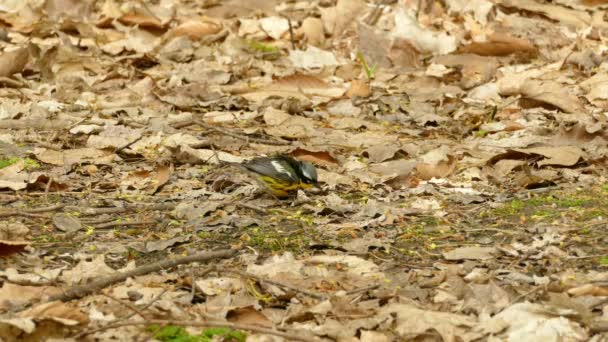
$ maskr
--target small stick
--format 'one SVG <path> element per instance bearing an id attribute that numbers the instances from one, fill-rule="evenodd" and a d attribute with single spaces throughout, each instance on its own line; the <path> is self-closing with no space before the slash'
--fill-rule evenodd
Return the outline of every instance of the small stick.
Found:
<path id="1" fill-rule="evenodd" d="M 0 210 L 0 217 L 19 216 L 38 218 L 49 218 L 44 215 L 36 215 L 39 213 L 48 212 L 63 208 L 66 204 L 57 204 L 48 207 L 44 207 L 31 209 L 19 209 L 13 208 L 5 210 Z"/>
<path id="2" fill-rule="evenodd" d="M 32 213 L 39 213 L 53 211 L 60 209 L 61 209 L 66 206 L 65 205 L 66 204 L 61 204 L 50 205 L 52 206 L 38 208 L 30 209 L 25 210 L 25 212 Z"/>
<path id="3" fill-rule="evenodd" d="M 121 213 L 129 211 L 148 210 L 171 210 L 175 208 L 176 204 L 172 203 L 156 203 L 158 204 L 147 205 L 149 204 L 141 205 L 128 205 L 124 207 L 101 207 L 99 208 L 95 207 L 81 208 L 83 207 L 71 206 L 67 207 L 66 210 L 71 211 L 76 211 L 81 213 L 84 215 L 93 215 L 106 214 Z"/>
<path id="4" fill-rule="evenodd" d="M 114 297 L 115 296 L 108 295 L 110 294 L 101 293 L 101 295 L 106 297 L 119 303 L 125 306 L 143 319 L 147 319 L 146 315 L 136 307 L 130 303 Z"/>
<path id="5" fill-rule="evenodd" d="M 55 295 L 50 297 L 49 301 L 53 301 L 58 300 L 66 302 L 75 299 L 81 298 L 109 286 L 123 281 L 128 278 L 147 274 L 160 271 L 160 270 L 172 268 L 179 265 L 197 262 L 205 262 L 216 259 L 228 258 L 236 254 L 236 250 L 227 249 L 209 252 L 205 252 L 172 260 L 164 260 L 154 263 L 141 266 L 127 272 L 117 272 L 114 274 L 91 282 L 85 285 L 76 285 L 69 288 L 61 294 Z"/>
<path id="6" fill-rule="evenodd" d="M 154 224 L 158 222 L 156 221 L 149 220 L 145 220 L 143 221 L 121 222 L 113 222 L 103 223 L 95 225 L 92 225 L 97 229 L 104 229 L 116 227 L 132 226 L 147 225 Z"/>
<path id="7" fill-rule="evenodd" d="M 292 50 L 295 50 L 296 48 L 294 35 L 292 23 L 291 18 L 284 14 L 282 14 L 280 15 L 286 19 L 287 19 L 289 27 L 290 39 Z"/>
<path id="8" fill-rule="evenodd" d="M 279 146 L 284 145 L 290 145 L 290 142 L 280 141 L 273 141 L 264 139 L 254 138 L 249 137 L 240 135 L 221 128 L 210 125 L 198 119 L 193 122 L 198 125 L 207 129 L 215 131 L 219 133 L 227 135 L 244 141 L 269 145 L 275 145 Z"/>

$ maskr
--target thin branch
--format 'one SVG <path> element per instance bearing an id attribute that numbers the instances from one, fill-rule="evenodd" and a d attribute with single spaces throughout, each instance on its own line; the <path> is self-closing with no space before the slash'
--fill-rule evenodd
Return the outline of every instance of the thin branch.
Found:
<path id="1" fill-rule="evenodd" d="M 249 142 L 264 144 L 269 145 L 275 145 L 279 146 L 284 145 L 290 145 L 290 142 L 282 141 L 277 141 L 269 140 L 265 139 L 253 138 L 228 131 L 228 130 L 210 125 L 200 120 L 194 120 L 193 122 L 198 125 L 207 129 L 242 140 Z"/>
<path id="2" fill-rule="evenodd" d="M 139 309 L 130 303 L 114 297 L 115 296 L 108 295 L 110 294 L 101 293 L 101 295 L 106 297 L 119 303 L 126 307 L 138 315 L 143 319 L 147 319 L 146 315 Z"/>
<path id="3" fill-rule="evenodd" d="M 164 260 L 154 263 L 141 266 L 127 272 L 119 272 L 104 278 L 99 279 L 85 285 L 77 285 L 70 288 L 60 294 L 51 297 L 49 301 L 59 300 L 64 302 L 83 297 L 98 291 L 113 284 L 121 282 L 131 277 L 139 276 L 159 271 L 165 269 L 169 269 L 179 265 L 197 262 L 205 262 L 216 259 L 228 258 L 236 254 L 236 250 L 228 249 L 209 252 L 205 252 L 198 254 L 179 258 L 172 260 Z"/>
<path id="4" fill-rule="evenodd" d="M 130 226 L 149 225 L 157 223 L 157 221 L 149 220 L 143 220 L 143 221 L 121 222 L 113 222 L 103 223 L 95 225 L 92 225 L 97 229 L 104 229 L 118 227 Z"/>
<path id="5" fill-rule="evenodd" d="M 30 209 L 13 208 L 2 210 L 0 210 L 0 217 L 20 216 L 36 218 L 49 218 L 44 215 L 38 215 L 38 213 L 48 212 L 57 210 L 62 208 L 66 205 L 62 204 L 52 205 L 52 206 Z"/>
<path id="6" fill-rule="evenodd" d="M 82 213 L 84 215 L 88 215 L 111 214 L 120 213 L 132 211 L 147 210 L 171 210 L 175 208 L 176 204 L 172 203 L 157 203 L 150 205 L 151 204 L 139 205 L 127 205 L 124 207 L 86 207 L 84 208 L 76 206 L 70 206 L 66 207 L 66 211 L 73 211 Z"/>
<path id="7" fill-rule="evenodd" d="M 29 213 L 37 213 L 48 212 L 57 210 L 61 209 L 65 207 L 65 204 L 59 203 L 61 204 L 57 204 L 46 207 L 37 208 L 29 209 L 24 210 Z"/>

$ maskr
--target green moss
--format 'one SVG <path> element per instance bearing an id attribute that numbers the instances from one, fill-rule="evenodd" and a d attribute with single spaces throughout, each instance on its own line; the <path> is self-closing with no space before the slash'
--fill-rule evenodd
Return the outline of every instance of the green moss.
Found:
<path id="1" fill-rule="evenodd" d="M 275 229 L 267 227 L 253 227 L 248 230 L 249 240 L 249 245 L 265 250 L 276 251 L 292 251 L 297 252 L 307 247 L 310 241 L 308 237 L 303 234 L 303 230 L 298 230 L 294 232 L 285 232 Z"/>
<path id="2" fill-rule="evenodd" d="M 264 59 L 275 59 L 281 57 L 281 50 L 274 46 L 255 40 L 245 40 L 246 49 L 252 53 L 261 55 Z"/>
<path id="3" fill-rule="evenodd" d="M 40 168 L 40 164 L 35 160 L 28 158 L 23 159 L 18 157 L 12 157 L 10 158 L 0 159 L 0 169 L 10 166 L 22 160 L 24 161 L 24 168 L 27 170 L 32 170 Z"/>
<path id="4" fill-rule="evenodd" d="M 474 134 L 475 137 L 483 138 L 484 137 L 490 132 L 482 129 L 480 129 L 474 132 Z"/>
<path id="5" fill-rule="evenodd" d="M 245 333 L 227 328 L 209 328 L 204 330 L 198 335 L 191 335 L 182 327 L 170 325 L 162 327 L 162 328 L 157 325 L 148 327 L 148 331 L 154 332 L 154 338 L 163 342 L 209 342 L 218 340 L 225 341 L 231 341 L 244 342 L 247 336 Z"/>

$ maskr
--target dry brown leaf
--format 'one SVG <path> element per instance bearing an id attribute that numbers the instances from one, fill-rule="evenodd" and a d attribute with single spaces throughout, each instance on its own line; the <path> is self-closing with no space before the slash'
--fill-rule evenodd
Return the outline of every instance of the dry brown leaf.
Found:
<path id="1" fill-rule="evenodd" d="M 331 34 L 336 35 L 341 35 L 348 26 L 353 25 L 355 21 L 366 8 L 366 3 L 361 0 L 338 0 L 335 7 L 325 8 L 321 8 L 322 19 L 327 31 Z"/>
<path id="2" fill-rule="evenodd" d="M 24 160 L 20 160 L 13 164 L 6 167 L 0 169 L 0 189 L 4 188 L 8 188 L 12 190 L 19 190 L 23 189 L 27 187 L 27 182 L 30 176 L 24 171 L 25 165 Z"/>
<path id="3" fill-rule="evenodd" d="M 272 327 L 273 323 L 262 313 L 257 310 L 251 306 L 236 308 L 231 310 L 226 314 L 226 318 L 229 322 L 266 327 Z"/>
<path id="4" fill-rule="evenodd" d="M 575 297 L 584 296 L 597 296 L 604 297 L 608 296 L 608 287 L 595 285 L 596 284 L 584 284 L 586 285 L 579 286 L 568 290 L 568 294 L 569 294 Z"/>
<path id="5" fill-rule="evenodd" d="M 58 21 L 62 18 L 68 17 L 78 21 L 85 21 L 90 15 L 93 8 L 93 2 L 89 0 L 81 1 L 83 0 L 47 0 L 44 5 L 44 10 L 50 19 Z"/>
<path id="6" fill-rule="evenodd" d="M 398 144 L 389 144 L 383 143 L 385 144 L 380 144 L 374 145 L 368 148 L 363 154 L 365 156 L 369 158 L 370 162 L 375 163 L 383 162 L 387 160 L 391 159 L 401 150 L 401 146 Z"/>
<path id="7" fill-rule="evenodd" d="M 302 34 L 306 39 L 308 44 L 319 47 L 323 47 L 325 40 L 325 36 L 322 19 L 311 17 L 307 17 L 302 23 L 300 28 L 298 29 L 298 33 Z"/>
<path id="8" fill-rule="evenodd" d="M 312 119 L 300 116 L 290 115 L 291 116 L 278 125 L 272 127 L 268 127 L 263 130 L 268 134 L 277 137 L 294 139 L 297 138 L 304 138 L 314 136 L 318 133 L 314 126 L 314 122 Z"/>
<path id="9" fill-rule="evenodd" d="M 308 46 L 306 50 L 291 50 L 289 55 L 289 59 L 296 68 L 307 69 L 314 69 L 326 67 L 336 66 L 340 64 L 336 57 L 334 53 L 330 51 L 322 50 L 313 46 Z"/>
<path id="10" fill-rule="evenodd" d="M 493 259 L 496 251 L 495 247 L 482 247 L 473 246 L 469 247 L 462 247 L 443 253 L 443 257 L 447 260 L 486 260 Z"/>
<path id="11" fill-rule="evenodd" d="M 68 149 L 60 151 L 43 148 L 36 148 L 34 152 L 36 158 L 42 162 L 49 164 L 68 167 L 69 168 L 74 164 L 79 164 L 90 163 L 99 165 L 100 164 L 111 164 L 115 157 L 113 153 L 109 151 L 105 151 L 95 148 L 90 148 Z"/>
<path id="12" fill-rule="evenodd" d="M 0 240 L 0 257 L 6 257 L 24 251 L 25 249 L 30 243 L 25 241 L 12 241 Z"/>
<path id="13" fill-rule="evenodd" d="M 221 31 L 223 28 L 222 24 L 211 19 L 203 18 L 199 20 L 189 20 L 181 24 L 168 32 L 168 37 L 179 36 L 186 36 L 193 40 L 198 40 L 207 36 L 215 34 Z"/>
<path id="14" fill-rule="evenodd" d="M 563 24 L 576 27 L 581 29 L 589 26 L 589 24 L 592 20 L 590 14 L 586 12 L 572 9 L 553 4 L 544 3 L 540 3 L 533 0 L 507 0 L 501 1 L 500 5 L 510 8 L 514 8 L 542 15 Z"/>
<path id="15" fill-rule="evenodd" d="M 55 227 L 61 231 L 71 233 L 78 231 L 82 228 L 82 224 L 79 218 L 65 213 L 58 213 L 53 216 L 53 223 Z"/>
<path id="16" fill-rule="evenodd" d="M 13 307 L 17 307 L 29 303 L 31 303 L 39 299 L 61 293 L 61 289 L 50 286 L 25 286 L 13 284 L 4 281 L 2 288 L 0 288 L 0 310 L 5 310 Z"/>
<path id="17" fill-rule="evenodd" d="M 156 170 L 152 188 L 149 191 L 150 195 L 156 193 L 160 188 L 168 182 L 172 175 L 174 170 L 173 164 L 168 165 L 163 165 L 159 166 Z"/>
<path id="18" fill-rule="evenodd" d="M 290 154 L 298 159 L 309 161 L 322 164 L 338 164 L 338 162 L 329 152 L 325 151 L 313 151 L 301 148 L 297 148 L 290 153 Z"/>
<path id="19" fill-rule="evenodd" d="M 421 162 L 416 165 L 417 175 L 420 179 L 427 180 L 434 178 L 444 178 L 450 175 L 455 171 L 458 159 L 448 154 L 447 160 L 441 160 L 435 163 L 431 163 Z"/>
<path id="20" fill-rule="evenodd" d="M 0 223 L 0 240 L 10 240 L 8 241 L 22 240 L 29 232 L 29 228 L 24 224 L 20 222 L 11 222 L 5 221 Z"/>
<path id="21" fill-rule="evenodd" d="M 368 83 L 364 81 L 360 80 L 352 80 L 349 89 L 347 90 L 346 95 L 350 98 L 352 98 L 356 96 L 359 97 L 365 98 L 370 96 L 371 94 L 371 90 Z"/>
<path id="22" fill-rule="evenodd" d="M 465 336 L 469 329 L 476 324 L 476 320 L 472 317 L 445 312 L 431 311 L 418 308 L 413 305 L 393 303 L 385 306 L 380 310 L 380 314 L 386 316 L 390 315 L 395 317 L 395 332 L 402 338 L 407 339 L 411 339 L 423 336 L 429 336 L 428 334 L 434 332 L 438 333 L 443 341 L 449 341 L 468 340 Z"/>
<path id="23" fill-rule="evenodd" d="M 393 66 L 397 67 L 406 68 L 414 68 L 419 67 L 421 63 L 420 58 L 420 53 L 413 44 L 407 40 L 398 38 L 393 40 L 388 51 L 387 57 L 391 61 Z"/>
<path id="24" fill-rule="evenodd" d="M 38 320 L 50 319 L 67 325 L 82 324 L 88 324 L 90 318 L 86 314 L 79 309 L 76 305 L 59 301 L 54 301 L 37 305 L 29 309 L 24 311 L 19 314 L 20 317 L 27 317 L 40 321 Z"/>
<path id="25" fill-rule="evenodd" d="M 462 74 L 461 83 L 462 87 L 466 89 L 489 82 L 493 77 L 494 79 L 499 64 L 496 58 L 479 56 L 472 54 L 459 54 L 457 55 L 446 55 L 433 58 L 433 62 L 447 67 L 458 68 Z"/>
<path id="26" fill-rule="evenodd" d="M 393 41 L 390 36 L 386 32 L 375 27 L 366 24 L 362 22 L 358 22 L 357 26 L 358 46 L 358 50 L 364 57 L 369 66 L 377 65 L 379 67 L 388 68 L 393 66 L 393 61 L 389 58 L 389 54 L 388 52 L 391 48 Z M 403 56 L 396 57 L 398 65 L 408 64 L 411 63 L 411 59 Z M 360 70 L 355 70 L 359 72 L 354 76 L 358 76 Z"/>
<path id="27" fill-rule="evenodd" d="M 297 73 L 292 75 L 276 79 L 270 86 L 265 89 L 270 90 L 278 90 L 290 92 L 298 92 L 307 95 L 314 95 L 335 98 L 342 96 L 345 92 L 344 88 L 328 85 L 327 83 L 315 76 Z"/>
<path id="28" fill-rule="evenodd" d="M 538 147 L 523 149 L 514 149 L 514 151 L 524 153 L 528 155 L 533 154 L 540 155 L 546 158 L 536 163 L 540 166 L 550 165 L 561 166 L 574 166 L 582 159 L 584 159 L 585 155 L 584 151 L 578 147 L 574 146 L 563 146 L 561 147 Z"/>
<path id="29" fill-rule="evenodd" d="M 119 19 L 120 22 L 124 24 L 129 25 L 147 28 L 158 29 L 164 29 L 164 24 L 153 14 L 144 9 L 138 8 L 138 10 L 134 12 L 123 14 Z"/>
<path id="30" fill-rule="evenodd" d="M 483 56 L 505 56 L 513 54 L 519 54 L 533 56 L 538 52 L 535 46 L 529 41 L 525 39 L 514 37 L 507 34 L 495 33 L 488 35 L 486 41 L 480 42 L 473 42 L 463 46 L 458 50 L 463 53 L 470 53 Z"/>
<path id="31" fill-rule="evenodd" d="M 526 80 L 522 85 L 520 89 L 521 94 L 527 98 L 550 104 L 562 110 L 567 113 L 575 113 L 580 114 L 585 113 L 585 109 L 580 99 L 570 91 L 570 88 L 557 82 L 551 81 Z"/>
<path id="32" fill-rule="evenodd" d="M 0 55 L 0 77 L 9 77 L 16 73 L 22 72 L 29 59 L 30 53 L 28 48 L 24 47 L 16 50 L 5 52 Z"/>

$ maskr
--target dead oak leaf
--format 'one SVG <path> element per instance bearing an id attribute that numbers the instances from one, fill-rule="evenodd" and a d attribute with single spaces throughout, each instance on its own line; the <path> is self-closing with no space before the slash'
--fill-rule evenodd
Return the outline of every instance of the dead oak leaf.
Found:
<path id="1" fill-rule="evenodd" d="M 575 166 L 579 161 L 585 157 L 585 152 L 578 147 L 574 146 L 546 147 L 538 147 L 522 149 L 514 149 L 514 151 L 526 154 L 527 156 L 532 155 L 539 155 L 544 157 L 544 159 L 537 162 L 538 166 L 541 167 L 546 165 L 561 166 Z"/>
<path id="2" fill-rule="evenodd" d="M 495 33 L 487 35 L 485 42 L 473 42 L 460 48 L 460 51 L 466 53 L 471 53 L 483 56 L 505 56 L 513 54 L 534 55 L 537 53 L 537 49 L 531 42 L 526 39 L 516 37 L 503 33 Z"/>
<path id="3" fill-rule="evenodd" d="M 35 301 L 47 296 L 52 296 L 62 292 L 60 288 L 49 286 L 26 286 L 13 284 L 5 281 L 3 285 L 0 289 L 0 310 L 5 310 L 12 307 L 16 307 L 22 305 Z"/>
<path id="4" fill-rule="evenodd" d="M 443 341 L 450 342 L 455 342 L 461 340 L 469 340 L 466 336 L 471 328 L 477 323 L 475 319 L 468 316 L 444 312 L 433 311 L 420 309 L 412 305 L 395 303 L 383 307 L 380 311 L 380 315 L 391 317 L 395 328 L 395 332 L 402 338 L 407 339 L 416 339 L 416 338 L 434 331 L 440 335 Z"/>
<path id="5" fill-rule="evenodd" d="M 12 255 L 18 253 L 22 252 L 29 244 L 29 242 L 23 241 L 12 241 L 0 240 L 0 257 L 4 257 Z"/>
<path id="6" fill-rule="evenodd" d="M 9 77 L 16 73 L 19 73 L 23 70 L 29 59 L 30 53 L 28 48 L 21 48 L 13 51 L 5 52 L 0 55 L 0 77 Z"/>

